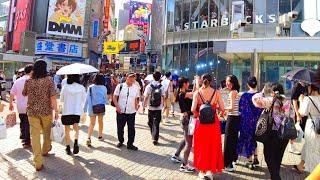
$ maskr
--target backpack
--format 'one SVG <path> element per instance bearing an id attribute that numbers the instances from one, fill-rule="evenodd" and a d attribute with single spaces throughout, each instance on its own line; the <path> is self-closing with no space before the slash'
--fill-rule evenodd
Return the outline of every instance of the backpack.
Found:
<path id="1" fill-rule="evenodd" d="M 161 104 L 162 91 L 161 89 L 162 85 L 161 84 L 157 86 L 155 86 L 152 84 L 150 85 L 152 89 L 151 93 L 150 102 L 150 106 L 153 107 L 159 107 Z"/>
<path id="2" fill-rule="evenodd" d="M 216 91 L 215 90 L 209 101 L 205 101 L 203 97 L 199 91 L 199 95 L 202 101 L 202 105 L 201 105 L 199 110 L 200 114 L 199 118 L 200 122 L 200 124 L 211 124 L 215 122 L 215 118 L 216 110 L 213 109 L 211 103 L 212 100 L 214 96 Z"/>

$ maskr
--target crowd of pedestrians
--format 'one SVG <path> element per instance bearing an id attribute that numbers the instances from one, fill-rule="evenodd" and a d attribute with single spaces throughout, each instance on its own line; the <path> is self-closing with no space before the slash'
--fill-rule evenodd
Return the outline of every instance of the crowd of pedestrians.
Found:
<path id="1" fill-rule="evenodd" d="M 239 157 L 245 157 L 247 167 L 253 170 L 260 164 L 257 157 L 257 142 L 256 138 L 257 122 L 265 111 L 271 112 L 272 126 L 269 133 L 269 138 L 263 142 L 264 148 L 263 153 L 272 180 L 280 180 L 280 168 L 285 149 L 289 143 L 289 152 L 300 154 L 295 147 L 296 140 L 283 138 L 279 135 L 284 127 L 285 120 L 292 115 L 304 131 L 305 142 L 301 154 L 301 162 L 292 168 L 300 174 L 304 171 L 312 172 L 320 161 L 320 133 L 318 128 L 320 119 L 320 84 L 316 81 L 308 83 L 298 82 L 293 91 L 291 100 L 288 107 L 283 85 L 276 83 L 266 83 L 262 91 L 258 91 L 258 80 L 254 77 L 249 77 L 247 81 L 247 91 L 241 94 L 238 78 L 234 75 L 228 75 L 220 88 L 213 88 L 213 77 L 209 74 L 205 74 L 190 81 L 185 77 L 174 78 L 170 72 L 163 74 L 155 71 L 152 75 L 152 80 L 145 80 L 146 75 L 131 72 L 121 76 L 99 73 L 92 75 L 79 75 L 75 74 L 62 77 L 46 72 L 47 64 L 42 60 L 38 60 L 32 65 L 27 65 L 24 69 L 24 75 L 17 79 L 14 83 L 10 93 L 10 110 L 14 109 L 13 103 L 16 102 L 19 115 L 22 144 L 24 148 L 32 147 L 35 167 L 38 172 L 44 167 L 42 157 L 47 155 L 52 148 L 50 136 L 52 119 L 59 119 L 59 113 L 61 113 L 61 123 L 65 126 L 65 136 L 66 154 L 79 154 L 79 123 L 84 114 L 90 117 L 86 146 L 91 147 L 95 145 L 91 138 L 97 120 L 98 122 L 98 140 L 103 141 L 103 118 L 106 114 L 105 105 L 109 104 L 115 107 L 116 115 L 118 143 L 117 147 L 122 148 L 125 142 L 124 131 L 125 126 L 128 125 L 127 149 L 135 151 L 139 149 L 134 145 L 136 112 L 148 113 L 148 124 L 154 146 L 159 146 L 160 124 L 163 118 L 165 123 L 169 121 L 170 108 L 174 111 L 174 104 L 179 104 L 180 118 L 183 137 L 171 159 L 175 163 L 181 163 L 179 170 L 183 172 L 199 172 L 199 178 L 212 178 L 212 174 L 224 171 L 233 172 L 238 162 Z M 71 151 L 70 125 L 74 131 L 73 151 Z M 61 112 L 58 107 L 57 99 L 59 95 L 62 106 Z M 225 131 L 221 125 L 220 119 L 226 119 Z M 189 163 L 189 157 L 193 147 L 193 163 Z M 43 135 L 43 145 L 41 145 L 40 136 L 41 130 Z M 225 133 L 223 142 L 221 134 Z"/>

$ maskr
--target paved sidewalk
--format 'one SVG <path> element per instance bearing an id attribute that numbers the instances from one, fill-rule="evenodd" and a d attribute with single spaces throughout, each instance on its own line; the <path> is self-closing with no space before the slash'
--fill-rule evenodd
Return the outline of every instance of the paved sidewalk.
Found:
<path id="1" fill-rule="evenodd" d="M 105 141 L 101 142 L 97 140 L 97 131 L 96 129 L 92 141 L 93 148 L 88 148 L 84 145 L 87 138 L 87 123 L 81 126 L 79 141 L 80 145 L 80 153 L 76 156 L 68 156 L 65 152 L 65 146 L 61 144 L 53 143 L 53 149 L 49 157 L 44 158 L 44 170 L 40 172 L 35 172 L 32 159 L 32 152 L 22 148 L 19 138 L 19 124 L 8 130 L 8 138 L 0 141 L 0 179 L 100 179 L 197 179 L 197 173 L 190 174 L 180 173 L 178 169 L 180 165 L 170 162 L 170 156 L 175 152 L 178 142 L 183 138 L 178 118 L 173 119 L 170 123 L 160 125 L 161 129 L 160 146 L 155 146 L 152 144 L 150 132 L 147 125 L 147 115 L 137 115 L 136 122 L 136 139 L 135 144 L 140 150 L 136 152 L 127 150 L 126 148 L 119 149 L 115 147 L 117 143 L 115 116 L 115 110 L 110 106 L 108 106 L 106 116 L 104 120 L 104 125 Z M 221 173 L 214 176 L 215 179 L 266 179 L 269 177 L 263 157 L 262 152 L 262 145 L 259 143 L 259 156 L 260 166 L 255 172 L 244 167 L 244 162 L 240 161 L 235 173 Z M 299 175 L 292 171 L 290 165 L 297 164 L 300 160 L 300 156 L 294 155 L 286 152 L 284 157 L 283 164 L 281 171 L 281 178 L 289 180 L 298 180 L 306 178 L 306 174 Z M 0 116 L 5 116 L 9 111 L 4 111 Z"/>

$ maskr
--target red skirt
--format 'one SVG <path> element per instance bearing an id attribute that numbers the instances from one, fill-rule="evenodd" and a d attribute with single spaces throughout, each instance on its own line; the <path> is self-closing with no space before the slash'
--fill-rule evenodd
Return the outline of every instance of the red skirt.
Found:
<path id="1" fill-rule="evenodd" d="M 194 133 L 194 167 L 200 171 L 207 172 L 205 171 L 210 171 L 213 173 L 222 172 L 224 166 L 222 150 L 221 135 L 220 125 L 218 117 L 216 115 L 215 119 L 215 123 L 211 124 L 200 124 L 200 122 L 198 118 L 196 119 L 196 123 Z"/>

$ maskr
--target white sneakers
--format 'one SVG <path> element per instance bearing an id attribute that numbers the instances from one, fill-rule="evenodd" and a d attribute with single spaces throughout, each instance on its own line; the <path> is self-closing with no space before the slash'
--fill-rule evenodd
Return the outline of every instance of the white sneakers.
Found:
<path id="1" fill-rule="evenodd" d="M 211 171 L 207 171 L 206 173 L 201 172 L 200 171 L 198 175 L 199 179 L 208 179 L 213 180 L 213 175 Z"/>
<path id="2" fill-rule="evenodd" d="M 289 143 L 289 149 L 288 149 L 290 153 L 294 154 L 299 155 L 302 153 L 298 151 L 294 144 Z"/>

